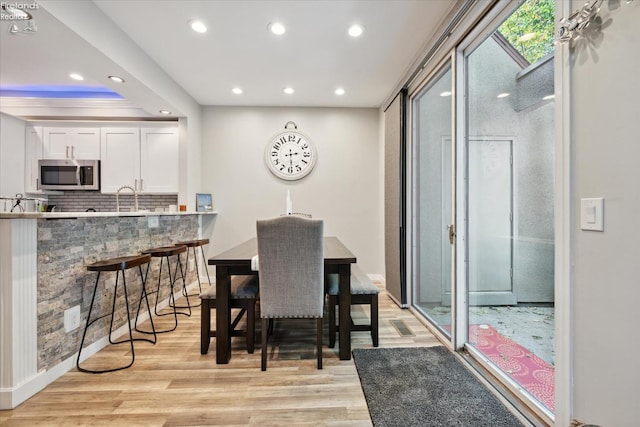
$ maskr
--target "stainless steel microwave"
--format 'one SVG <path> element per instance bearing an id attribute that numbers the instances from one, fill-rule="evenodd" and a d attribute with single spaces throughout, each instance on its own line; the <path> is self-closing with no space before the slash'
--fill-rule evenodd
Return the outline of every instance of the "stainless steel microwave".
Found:
<path id="1" fill-rule="evenodd" d="M 39 174 L 39 188 L 46 190 L 100 190 L 100 160 L 68 160 L 38 160 Z"/>

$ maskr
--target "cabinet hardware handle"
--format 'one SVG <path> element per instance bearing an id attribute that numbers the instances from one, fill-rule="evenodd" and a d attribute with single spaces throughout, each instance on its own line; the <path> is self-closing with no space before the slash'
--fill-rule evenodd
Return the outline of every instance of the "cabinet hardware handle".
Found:
<path id="1" fill-rule="evenodd" d="M 75 158 L 75 146 L 71 146 L 71 158 Z"/>
<path id="2" fill-rule="evenodd" d="M 64 157 L 69 158 L 69 147 L 67 144 L 66 149 L 66 156 Z"/>

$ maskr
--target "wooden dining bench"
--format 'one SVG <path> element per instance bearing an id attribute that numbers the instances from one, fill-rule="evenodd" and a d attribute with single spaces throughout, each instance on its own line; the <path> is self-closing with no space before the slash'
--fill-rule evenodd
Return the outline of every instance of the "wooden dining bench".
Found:
<path id="1" fill-rule="evenodd" d="M 242 336 L 246 337 L 246 341 L 248 353 L 253 353 L 255 346 L 255 320 L 256 304 L 259 292 L 258 277 L 254 275 L 235 275 L 231 277 L 230 308 L 237 308 L 241 310 L 236 316 L 230 326 L 231 330 L 231 336 Z M 214 283 L 207 290 L 200 294 L 201 303 L 201 354 L 207 354 L 211 337 L 216 337 L 216 330 L 212 329 L 211 320 L 211 310 L 216 309 L 216 287 Z M 235 329 L 246 312 L 247 318 L 246 329 L 242 330 Z"/>
<path id="2" fill-rule="evenodd" d="M 370 324 L 351 324 L 351 331 L 371 331 L 372 343 L 374 347 L 378 347 L 378 295 L 380 290 L 356 264 L 351 264 L 350 288 L 351 292 L 351 305 L 370 305 L 370 314 L 371 320 Z M 336 335 L 340 327 L 336 323 L 336 316 L 335 309 L 339 302 L 339 274 L 328 274 L 326 277 L 326 292 L 328 296 L 329 336 L 329 348 L 335 347 Z"/>

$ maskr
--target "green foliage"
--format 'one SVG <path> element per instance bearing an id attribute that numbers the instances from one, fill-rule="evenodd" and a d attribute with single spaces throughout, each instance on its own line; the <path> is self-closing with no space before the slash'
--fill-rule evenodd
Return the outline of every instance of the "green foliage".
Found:
<path id="1" fill-rule="evenodd" d="M 552 52 L 554 48 L 553 43 L 555 34 L 554 25 L 555 0 L 527 0 L 497 29 L 530 63 L 534 63 L 542 58 Z M 521 37 L 526 34 L 535 34 L 535 36 L 529 40 L 522 40 Z"/>

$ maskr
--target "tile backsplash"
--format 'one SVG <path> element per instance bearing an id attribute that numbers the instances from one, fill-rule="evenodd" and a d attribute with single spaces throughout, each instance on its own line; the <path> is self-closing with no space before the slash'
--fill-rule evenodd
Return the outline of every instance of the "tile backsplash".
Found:
<path id="1" fill-rule="evenodd" d="M 94 209 L 98 212 L 116 212 L 116 196 L 113 194 L 103 194 L 98 192 L 88 191 L 74 191 L 72 192 L 66 192 L 61 195 L 48 194 L 48 204 L 57 206 L 57 211 L 68 212 L 83 212 L 90 208 Z M 158 208 L 166 209 L 170 205 L 177 205 L 178 195 L 155 195 L 139 194 L 138 199 L 139 209 L 145 209 L 150 211 L 154 211 Z M 132 211 L 134 208 L 134 198 L 132 194 L 127 192 L 120 195 L 120 211 Z"/>

